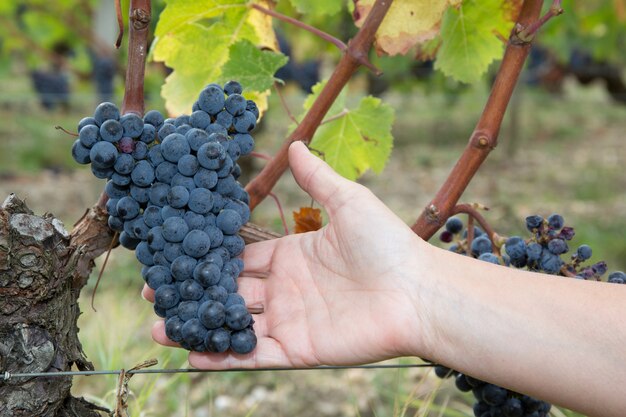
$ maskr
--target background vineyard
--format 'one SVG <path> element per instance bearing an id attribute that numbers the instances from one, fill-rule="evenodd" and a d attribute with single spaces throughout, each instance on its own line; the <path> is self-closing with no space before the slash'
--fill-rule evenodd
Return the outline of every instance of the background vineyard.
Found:
<path id="1" fill-rule="evenodd" d="M 582 87 L 575 79 L 567 78 L 560 94 L 551 94 L 538 87 L 521 84 L 500 135 L 500 144 L 465 193 L 463 201 L 477 201 L 491 208 L 488 219 L 501 234 L 518 234 L 523 228 L 522 218 L 527 214 L 561 212 L 577 230 L 576 241 L 590 244 L 595 252 L 594 260 L 605 259 L 613 269 L 626 269 L 626 217 L 624 162 L 626 158 L 622 132 L 626 131 L 626 107 L 613 101 L 601 81 Z M 234 374 L 199 376 L 136 377 L 131 384 L 134 395 L 131 405 L 134 415 L 159 416 L 249 415 L 262 416 L 289 415 L 365 416 L 426 415 L 470 416 L 470 399 L 422 370 L 376 371 L 357 370 L 341 372 Z M 71 226 L 101 193 L 102 184 L 83 168 L 76 168 L 70 156 L 71 139 L 53 128 L 59 124 L 71 130 L 80 118 L 99 101 L 89 80 L 74 72 L 70 77 L 72 92 L 67 107 L 47 111 L 41 108 L 28 76 L 28 70 L 47 65 L 43 56 L 20 56 L 3 54 L 0 82 L 0 196 L 16 191 L 36 213 L 52 212 Z M 367 174 L 360 180 L 408 223 L 412 222 L 440 185 L 465 145 L 486 98 L 489 76 L 472 87 L 461 86 L 436 74 L 424 81 L 388 72 L 389 89 L 380 95 L 396 109 L 394 152 L 382 175 Z M 131 366 L 150 357 L 158 357 L 170 366 L 185 366 L 185 352 L 157 347 L 150 341 L 149 330 L 154 317 L 150 305 L 138 297 L 142 284 L 132 252 L 114 251 L 96 298 L 97 313 L 83 307 L 84 313 L 79 323 L 85 352 L 98 369 L 112 369 Z M 258 150 L 272 155 L 285 137 L 290 123 L 276 95 L 272 95 L 261 131 L 257 135 Z M 115 377 L 76 379 L 73 392 L 110 407 L 114 400 Z M 307 196 L 298 191 L 292 180 L 286 177 L 275 190 L 288 213 L 310 202 Z M 148 108 L 164 109 L 158 91 L 165 75 L 162 68 L 153 64 L 149 67 L 147 88 Z M 268 199 L 253 212 L 253 222 L 281 231 L 276 207 Z M 285 27 L 285 34 L 305 46 L 298 49 L 300 62 L 314 57 L 318 42 Z M 343 15 L 326 20 L 312 17 L 313 22 L 347 38 L 353 31 Z M 283 90 L 290 107 L 298 113 L 305 95 L 293 82 Z M 370 77 L 364 71 L 348 86 L 355 95 L 368 91 Z M 327 46 L 320 65 L 322 76 L 337 56 Z M 72 59 L 77 69 L 90 73 L 89 65 L 81 53 Z M 114 101 L 120 103 L 123 89 L 119 75 L 115 81 Z M 95 280 L 91 280 L 80 301 L 87 307 Z M 602 56 L 619 64 L 622 57 L 610 48 Z M 558 50 L 560 38 L 556 33 L 547 44 Z M 253 161 L 251 175 L 263 165 L 260 161 Z"/>

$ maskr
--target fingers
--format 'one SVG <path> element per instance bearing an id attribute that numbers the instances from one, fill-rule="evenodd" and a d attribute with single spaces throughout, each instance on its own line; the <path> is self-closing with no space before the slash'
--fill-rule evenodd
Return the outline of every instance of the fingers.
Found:
<path id="1" fill-rule="evenodd" d="M 356 184 L 344 178 L 335 172 L 325 162 L 311 154 L 310 152 L 302 142 L 293 142 L 289 149 L 289 162 L 291 170 L 299 186 L 323 206 L 331 214 L 352 198 L 352 193 L 355 189 Z"/>
<path id="2" fill-rule="evenodd" d="M 275 367 L 284 367 L 292 365 L 281 346 L 275 339 L 268 337 L 259 337 L 257 341 L 257 345 L 251 353 L 243 355 L 232 353 L 223 353 L 219 354 L 207 353 L 191 352 L 189 356 L 189 362 L 191 366 L 202 369 L 219 369 L 242 368 Z"/>
<path id="3" fill-rule="evenodd" d="M 262 279 L 244 276 L 237 278 L 238 288 L 238 293 L 243 297 L 248 308 L 255 307 L 264 306 L 266 302 L 265 289 L 266 285 L 266 281 Z"/>
<path id="4" fill-rule="evenodd" d="M 165 331 L 165 324 L 164 320 L 160 320 L 155 322 L 152 328 L 151 333 L 153 340 L 162 345 L 167 346 L 176 347 L 180 347 L 179 343 L 174 342 L 167 337 Z"/>
<path id="5" fill-rule="evenodd" d="M 246 245 L 243 254 L 244 269 L 241 273 L 249 276 L 266 276 L 270 270 L 272 258 L 276 244 L 276 239 L 259 242 Z"/>
<path id="6" fill-rule="evenodd" d="M 154 303 L 154 295 L 155 291 L 152 289 L 146 284 L 145 283 L 141 293 L 142 297 L 147 301 Z"/>

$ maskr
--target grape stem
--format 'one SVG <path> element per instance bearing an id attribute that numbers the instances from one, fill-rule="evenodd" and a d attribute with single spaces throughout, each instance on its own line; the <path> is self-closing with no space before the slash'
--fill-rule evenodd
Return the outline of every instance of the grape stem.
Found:
<path id="1" fill-rule="evenodd" d="M 263 13 L 310 32 L 326 41 L 330 42 L 339 48 L 340 51 L 345 52 L 349 47 L 341 40 L 323 31 L 294 18 L 282 14 L 270 9 L 265 8 L 254 2 L 251 7 Z"/>
<path id="2" fill-rule="evenodd" d="M 530 42 L 520 42 L 514 29 L 510 35 L 508 44 L 499 70 L 486 105 L 464 151 L 434 198 L 422 212 L 411 228 L 425 240 L 430 239 L 445 222 L 473 177 L 489 154 L 497 146 L 497 137 L 509 102 L 531 46 Z M 541 11 L 543 0 L 525 0 L 517 20 L 517 27 L 525 27 L 536 21 Z"/>
<path id="3" fill-rule="evenodd" d="M 56 125 L 55 128 L 57 130 L 59 130 L 67 134 L 78 138 L 79 134 L 71 132 L 59 125 Z"/>
<path id="4" fill-rule="evenodd" d="M 275 81 L 273 85 L 276 92 L 278 96 L 285 111 L 290 119 L 297 125 L 299 124 L 298 120 L 295 118 L 290 110 L 288 105 L 283 95 L 280 90 L 277 82 Z"/>
<path id="5" fill-rule="evenodd" d="M 563 13 L 564 11 L 561 6 L 561 0 L 554 0 L 551 6 L 547 12 L 537 20 L 524 28 L 516 26 L 515 33 L 519 40 L 523 42 L 531 42 L 534 37 L 539 29 L 549 21 L 550 19 Z"/>
<path id="6" fill-rule="evenodd" d="M 494 230 L 481 213 L 476 209 L 475 205 L 469 204 L 458 204 L 451 210 L 451 216 L 457 214 L 463 213 L 468 214 L 470 222 L 476 220 L 489 237 L 493 244 L 493 250 L 496 255 L 500 257 L 500 246 L 497 241 L 499 239 L 499 235 Z M 468 245 L 472 243 L 469 240 L 470 232 L 473 239 L 473 229 L 468 222 Z M 488 208 L 484 209 L 488 211 Z"/>
<path id="7" fill-rule="evenodd" d="M 250 207 L 252 211 L 267 196 L 288 167 L 288 148 L 292 142 L 300 140 L 307 144 L 311 141 L 312 137 L 330 108 L 344 87 L 359 67 L 365 64 L 370 49 L 374 41 L 375 34 L 393 1 L 391 0 L 377 0 L 373 6 L 363 25 L 355 36 L 349 43 L 341 59 L 331 75 L 328 81 L 296 129 L 286 138 L 278 152 L 255 178 L 247 185 L 246 190 L 250 196 Z"/>

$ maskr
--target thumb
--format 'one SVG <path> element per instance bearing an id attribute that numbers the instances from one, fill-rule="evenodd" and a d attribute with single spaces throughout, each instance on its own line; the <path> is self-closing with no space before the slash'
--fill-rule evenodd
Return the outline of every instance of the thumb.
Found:
<path id="1" fill-rule="evenodd" d="M 355 189 L 359 187 L 358 184 L 348 180 L 338 174 L 326 163 L 311 153 L 302 141 L 297 141 L 290 144 L 288 156 L 290 168 L 298 185 L 320 204 L 331 214 L 351 198 Z"/>

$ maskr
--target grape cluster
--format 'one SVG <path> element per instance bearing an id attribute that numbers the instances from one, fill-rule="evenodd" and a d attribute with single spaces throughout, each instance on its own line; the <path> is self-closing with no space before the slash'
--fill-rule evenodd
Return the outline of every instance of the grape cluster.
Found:
<path id="1" fill-rule="evenodd" d="M 565 225 L 564 218 L 558 214 L 553 214 L 546 218 L 537 215 L 527 216 L 526 227 L 531 236 L 526 239 L 516 235 L 505 239 L 498 236 L 490 237 L 478 227 L 474 227 L 472 241 L 468 241 L 468 232 L 461 220 L 456 217 L 449 218 L 440 236 L 441 241 L 452 244 L 449 249 L 456 253 L 499 265 L 548 274 L 559 275 L 588 280 L 600 280 L 607 271 L 606 263 L 601 261 L 588 265 L 584 265 L 592 256 L 592 249 L 584 244 L 577 247 L 568 258 L 564 258 L 570 250 L 569 243 L 576 233 L 573 228 Z M 543 417 L 548 415 L 550 404 L 471 377 L 441 365 L 437 365 L 434 370 L 440 378 L 454 377 L 457 388 L 464 392 L 472 391 L 477 401 L 474 406 L 475 417 Z M 608 282 L 622 284 L 626 283 L 626 274 L 620 270 L 608 275 Z M 496 248 L 504 248 L 506 254 L 500 254 Z"/>
<path id="2" fill-rule="evenodd" d="M 113 103 L 101 103 L 92 117 L 85 118 L 79 122 L 79 136 L 72 148 L 73 159 L 82 164 L 91 163 L 91 169 L 96 177 L 108 180 L 105 191 L 109 198 L 106 207 L 109 227 L 118 232 L 121 245 L 134 251 L 143 268 L 142 275 L 148 286 L 155 290 L 154 311 L 165 320 L 165 330 L 168 337 L 188 350 L 199 351 L 249 353 L 256 346 L 256 337 L 252 328 L 253 320 L 237 290 L 237 278 L 244 266 L 239 256 L 244 251 L 244 242 L 237 232 L 250 219 L 249 196 L 238 181 L 241 172 L 237 160 L 253 151 L 254 141 L 249 133 L 255 126 L 259 114 L 255 102 L 243 98 L 241 84 L 231 81 L 223 86 L 211 84 L 203 89 L 194 105 L 192 114 L 166 119 L 157 111 L 148 111 L 143 118 L 133 114 L 122 115 Z"/>

